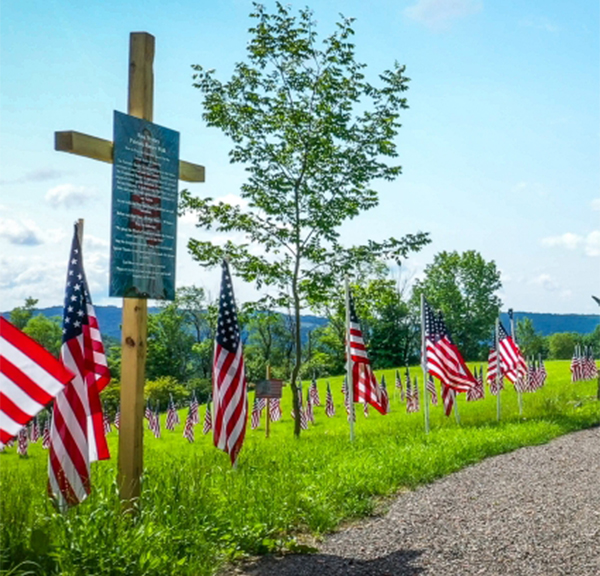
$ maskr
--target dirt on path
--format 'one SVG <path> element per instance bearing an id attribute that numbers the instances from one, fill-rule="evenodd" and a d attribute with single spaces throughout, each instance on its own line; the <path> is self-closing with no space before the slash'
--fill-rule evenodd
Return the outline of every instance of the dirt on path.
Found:
<path id="1" fill-rule="evenodd" d="M 247 576 L 396 576 L 433 575 L 437 576 L 498 575 L 508 576 L 557 575 L 600 576 L 600 427 L 562 436 L 545 445 L 520 449 L 511 453 L 491 458 L 412 492 L 401 494 L 384 517 L 367 520 L 328 537 L 314 554 L 263 558 L 251 565 L 235 569 L 235 573 Z"/>

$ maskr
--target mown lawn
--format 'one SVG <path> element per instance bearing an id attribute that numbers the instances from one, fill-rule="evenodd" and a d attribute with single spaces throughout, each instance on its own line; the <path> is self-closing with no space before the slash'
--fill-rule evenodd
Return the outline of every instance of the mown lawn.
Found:
<path id="1" fill-rule="evenodd" d="M 281 550 L 302 550 L 303 535 L 319 536 L 335 529 L 341 521 L 371 514 L 379 498 L 426 483 L 490 456 L 528 445 L 544 443 L 559 435 L 600 423 L 600 402 L 595 400 L 596 382 L 570 384 L 569 361 L 547 362 L 548 376 L 546 387 L 536 393 L 523 395 L 524 415 L 519 417 L 515 392 L 507 389 L 502 393 L 502 421 L 496 422 L 496 397 L 470 403 L 460 398 L 461 425 L 443 415 L 442 406 L 431 406 L 431 434 L 424 434 L 423 412 L 408 415 L 393 390 L 394 371 L 384 371 L 391 395 L 392 413 L 384 417 L 371 410 L 368 419 L 357 406 L 356 441 L 350 444 L 339 377 L 330 379 L 336 405 L 336 417 L 326 418 L 323 407 L 315 408 L 316 423 L 297 440 L 292 437 L 290 389 L 284 390 L 283 421 L 272 424 L 271 439 L 265 439 L 264 422 L 258 430 L 249 429 L 236 471 L 231 469 L 227 456 L 212 447 L 210 436 L 202 436 L 202 423 L 196 427 L 196 442 L 191 445 L 182 437 L 184 410 L 180 412 L 182 423 L 174 432 L 164 430 L 160 440 L 146 430 L 144 483 L 139 515 L 134 518 L 121 515 L 115 476 L 117 441 L 116 431 L 109 434 L 112 460 L 93 464 L 93 492 L 86 502 L 64 515 L 56 513 L 46 496 L 47 454 L 39 444 L 30 447 L 29 458 L 18 458 L 13 447 L 0 455 L 0 574 L 6 574 L 117 575 L 211 575 L 227 562 L 243 556 Z M 319 382 L 320 397 L 324 406 L 325 380 Z"/>

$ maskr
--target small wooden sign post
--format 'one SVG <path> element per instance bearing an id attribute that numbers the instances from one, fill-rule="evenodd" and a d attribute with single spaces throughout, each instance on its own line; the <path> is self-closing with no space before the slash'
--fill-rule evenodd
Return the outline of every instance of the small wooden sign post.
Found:
<path id="1" fill-rule="evenodd" d="M 147 299 L 123 298 L 122 332 L 121 397 L 118 462 L 118 478 L 121 499 L 127 504 L 140 495 L 140 479 L 143 469 L 143 444 L 144 390 L 145 374 L 147 327 Z M 155 49 L 155 37 L 145 32 L 133 32 L 130 36 L 128 100 L 128 114 L 149 121 L 153 121 L 153 64 Z M 55 132 L 55 149 L 110 163 L 113 163 L 113 142 L 72 131 Z M 205 170 L 203 166 L 179 161 L 179 179 L 191 182 L 205 182 Z"/>

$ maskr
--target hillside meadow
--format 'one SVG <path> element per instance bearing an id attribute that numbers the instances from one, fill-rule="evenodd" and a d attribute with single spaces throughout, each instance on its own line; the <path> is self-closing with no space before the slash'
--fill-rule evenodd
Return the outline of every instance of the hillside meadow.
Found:
<path id="1" fill-rule="evenodd" d="M 292 434 L 290 388 L 284 389 L 283 420 L 271 425 L 271 438 L 265 439 L 264 418 L 259 429 L 248 431 L 237 469 L 231 469 L 227 455 L 213 448 L 211 435 L 202 435 L 202 421 L 196 428 L 196 443 L 190 444 L 182 436 L 186 410 L 180 410 L 181 424 L 172 432 L 164 429 L 165 418 L 162 414 L 162 439 L 145 430 L 145 471 L 138 515 L 122 515 L 116 483 L 117 432 L 109 433 L 112 460 L 92 464 L 93 494 L 81 505 L 63 515 L 56 512 L 46 495 L 47 455 L 40 443 L 30 446 L 28 458 L 19 458 L 14 447 L 0 454 L 0 574 L 123 575 L 212 575 L 228 562 L 250 555 L 278 552 L 310 551 L 308 544 L 343 523 L 385 509 L 386 498 L 402 490 L 411 489 L 488 457 L 524 446 L 544 443 L 559 435 L 600 423 L 600 403 L 596 399 L 597 382 L 570 383 L 569 361 L 547 362 L 548 378 L 544 389 L 523 395 L 523 416 L 518 415 L 517 396 L 510 385 L 502 394 L 502 420 L 497 423 L 495 396 L 474 403 L 459 399 L 461 425 L 443 415 L 442 405 L 431 406 L 431 433 L 424 435 L 423 411 L 409 415 L 393 389 L 394 370 L 377 371 L 378 378 L 385 373 L 391 400 L 391 413 L 383 417 L 371 409 L 367 419 L 357 405 L 356 440 L 351 444 L 341 391 L 341 377 L 330 378 L 337 414 L 331 419 L 324 415 L 326 380 L 318 381 L 322 406 L 315 409 L 315 423 L 296 440 Z M 416 367 L 411 374 L 422 376 Z"/>

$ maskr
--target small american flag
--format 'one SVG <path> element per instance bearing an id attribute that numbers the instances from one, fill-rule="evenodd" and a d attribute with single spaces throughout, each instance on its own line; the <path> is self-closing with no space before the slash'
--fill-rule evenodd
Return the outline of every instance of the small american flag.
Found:
<path id="1" fill-rule="evenodd" d="M 331 417 L 335 416 L 335 408 L 329 381 L 328 380 L 327 385 L 326 401 L 325 408 L 325 412 L 326 416 Z"/>
<path id="2" fill-rule="evenodd" d="M 369 411 L 368 406 L 369 406 L 367 402 L 364 402 L 363 405 L 363 413 L 364 417 L 368 417 L 369 415 Z"/>
<path id="3" fill-rule="evenodd" d="M 300 423 L 300 427 L 304 430 L 308 429 L 308 421 L 305 409 L 304 410 L 302 395 L 302 389 L 301 384 L 298 388 L 298 401 L 299 405 Z M 292 407 L 291 414 L 292 419 L 295 419 L 294 411 Z"/>
<path id="4" fill-rule="evenodd" d="M 313 402 L 312 387 L 308 390 L 307 396 L 306 409 L 306 415 L 307 421 L 309 421 L 314 424 L 315 421 L 314 416 Z"/>
<path id="5" fill-rule="evenodd" d="M 183 432 L 183 437 L 187 439 L 191 443 L 193 443 L 195 439 L 194 426 L 195 426 L 193 413 L 191 404 L 190 405 L 186 419 Z"/>
<path id="6" fill-rule="evenodd" d="M 104 429 L 104 433 L 107 434 L 111 432 L 112 430 L 110 420 L 106 412 L 105 411 L 103 417 Z"/>
<path id="7" fill-rule="evenodd" d="M 491 395 L 497 395 L 499 391 L 504 390 L 503 377 L 501 373 L 499 375 L 497 355 L 496 350 L 492 348 L 489 352 L 488 358 L 487 379 Z"/>
<path id="8" fill-rule="evenodd" d="M 313 406 L 317 406 L 317 407 L 321 406 L 321 404 L 316 378 L 314 375 L 313 378 L 310 389 L 310 393 Z"/>
<path id="9" fill-rule="evenodd" d="M 217 332 L 216 333 L 213 367 L 213 394 L 214 414 L 213 431 L 214 445 L 229 454 L 232 465 L 234 465 L 244 442 L 248 413 L 246 382 L 240 330 L 238 323 L 237 310 L 234 298 L 233 287 L 227 262 L 223 261 Z"/>
<path id="10" fill-rule="evenodd" d="M 428 375 L 428 377 L 426 387 L 428 391 L 430 394 L 430 398 L 431 402 L 434 406 L 438 404 L 438 399 L 436 387 L 432 375 Z"/>
<path id="11" fill-rule="evenodd" d="M 19 431 L 17 439 L 17 454 L 21 456 L 27 456 L 28 452 L 29 439 L 28 438 L 27 428 L 25 427 Z"/>
<path id="12" fill-rule="evenodd" d="M 454 405 L 455 397 L 455 390 L 448 386 L 442 385 L 442 399 L 444 407 L 444 411 L 446 416 L 450 416 Z"/>
<path id="13" fill-rule="evenodd" d="M 384 374 L 381 377 L 380 385 L 381 403 L 384 409 L 386 414 L 390 412 L 390 403 Z"/>
<path id="14" fill-rule="evenodd" d="M 199 404 L 195 394 L 194 394 L 192 398 L 190 408 L 192 413 L 192 417 L 194 425 L 195 425 L 199 423 Z"/>
<path id="15" fill-rule="evenodd" d="M 422 327 L 424 331 L 425 349 L 422 353 L 426 356 L 424 363 L 428 372 L 439 379 L 442 384 L 454 388 L 458 391 L 465 391 L 477 385 L 476 381 L 465 362 L 460 352 L 452 340 L 441 313 L 436 314 L 426 300 L 423 298 L 423 315 L 424 323 Z"/>
<path id="16" fill-rule="evenodd" d="M 545 383 L 547 377 L 547 373 L 543 360 L 540 355 L 538 358 L 538 379 L 540 383 L 540 387 L 543 387 Z"/>
<path id="17" fill-rule="evenodd" d="M 396 388 L 399 392 L 400 396 L 400 400 L 403 401 L 405 400 L 405 395 L 404 391 L 401 377 L 400 373 L 397 369 L 396 371 L 395 386 Z"/>
<path id="18" fill-rule="evenodd" d="M 115 428 L 118 430 L 120 426 L 120 407 L 118 407 L 117 410 L 116 415 L 115 413 L 114 424 Z"/>
<path id="19" fill-rule="evenodd" d="M 371 404 L 377 410 L 382 414 L 386 413 L 381 403 L 379 387 L 375 376 L 372 370 L 366 349 L 360 324 L 355 310 L 353 297 L 351 293 L 348 294 L 349 312 L 349 324 L 347 337 L 349 342 L 351 366 L 352 366 L 351 376 L 353 389 L 353 401 Z"/>
<path id="20" fill-rule="evenodd" d="M 147 426 L 149 430 L 153 430 L 153 419 L 154 415 L 148 403 L 145 408 L 144 417 L 148 420 L 148 424 Z"/>
<path id="21" fill-rule="evenodd" d="M 165 428 L 172 431 L 174 430 L 178 419 L 177 415 L 177 411 L 174 404 L 172 396 L 170 394 L 169 402 L 166 419 Z"/>
<path id="22" fill-rule="evenodd" d="M 207 402 L 205 416 L 203 424 L 203 434 L 206 434 L 212 430 L 212 417 L 211 404 L 210 400 Z M 192 409 L 190 406 L 190 413 Z M 193 414 L 192 416 L 192 422 L 193 420 Z"/>
<path id="23" fill-rule="evenodd" d="M 270 411 L 270 418 L 272 422 L 276 422 L 281 420 L 282 414 L 280 399 L 276 398 L 274 399 L 269 399 L 268 404 L 268 408 Z"/>
<path id="24" fill-rule="evenodd" d="M 31 424 L 30 433 L 30 440 L 32 443 L 36 443 L 39 439 L 41 436 L 39 424 L 36 416 Z"/>
<path id="25" fill-rule="evenodd" d="M 259 427 L 262 412 L 265 407 L 265 398 L 259 398 L 255 396 L 251 416 L 251 428 L 255 429 Z"/>
<path id="26" fill-rule="evenodd" d="M 415 376 L 412 391 L 412 393 L 413 411 L 416 412 L 420 411 L 420 396 L 417 377 L 416 378 Z"/>
<path id="27" fill-rule="evenodd" d="M 42 437 L 42 448 L 45 449 L 49 449 L 50 445 L 50 419 L 48 418 L 45 423 L 43 432 Z"/>
<path id="28" fill-rule="evenodd" d="M 354 406 L 350 404 L 349 398 L 348 387 L 346 378 L 344 378 L 343 387 L 342 385 L 342 390 L 344 397 L 344 403 L 347 415 L 348 421 L 352 420 L 354 423 L 356 420 L 356 415 L 355 411 Z"/>
<path id="29" fill-rule="evenodd" d="M 157 408 L 156 412 L 152 412 L 152 431 L 156 439 L 161 438 L 161 437 L 160 414 Z"/>

